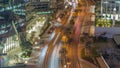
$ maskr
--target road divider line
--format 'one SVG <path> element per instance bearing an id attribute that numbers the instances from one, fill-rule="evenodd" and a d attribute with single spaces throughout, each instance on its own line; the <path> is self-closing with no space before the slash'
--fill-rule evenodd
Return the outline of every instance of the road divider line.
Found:
<path id="1" fill-rule="evenodd" d="M 59 32 L 53 44 L 53 46 L 54 46 L 57 40 L 61 33 L 62 32 Z"/>

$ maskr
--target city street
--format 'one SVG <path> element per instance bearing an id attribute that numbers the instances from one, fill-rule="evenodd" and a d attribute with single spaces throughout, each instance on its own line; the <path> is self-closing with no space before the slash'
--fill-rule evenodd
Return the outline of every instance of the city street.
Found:
<path id="1" fill-rule="evenodd" d="M 74 12 L 74 8 L 72 8 L 71 11 L 69 11 L 67 12 L 71 14 L 68 14 L 62 18 L 61 21 L 62 19 L 61 23 L 64 25 L 61 25 L 66 27 L 59 27 L 56 28 L 54 38 L 48 43 L 49 44 L 45 46 L 45 51 L 41 52 L 43 51 L 39 52 L 41 53 L 39 57 L 39 67 L 46 68 L 59 68 L 57 67 L 64 68 L 68 67 L 71 68 L 75 68 L 82 67 L 79 65 L 81 65 L 78 59 L 78 53 L 76 52 L 78 52 L 77 48 L 78 50 L 79 34 L 81 33 L 79 33 L 76 31 L 80 31 L 81 30 L 77 30 L 78 29 L 81 29 L 79 28 L 76 29 L 75 34 L 73 28 L 72 31 L 73 31 L 72 35 L 72 39 L 75 39 L 69 44 L 64 42 L 60 42 L 63 40 L 61 40 L 62 36 L 66 34 L 66 31 L 65 30 L 68 25 L 70 24 L 70 20 L 72 19 L 72 12 Z M 80 26 L 80 22 L 82 22 L 80 18 L 85 19 L 81 17 L 85 17 L 81 15 L 85 14 L 80 12 L 79 13 L 78 12 L 79 16 L 75 18 L 79 19 L 75 22 L 77 24 L 75 24 L 76 26 L 74 27 L 79 27 Z M 67 52 L 64 58 L 63 56 L 62 58 L 61 54 L 58 53 L 60 52 L 62 48 L 65 48 Z M 83 10 L 84 12 L 84 9 Z M 68 18 L 67 16 L 68 15 Z"/>
<path id="2" fill-rule="evenodd" d="M 86 61 L 82 59 L 81 58 L 81 51 L 83 47 L 84 49 L 84 44 L 81 45 L 79 42 L 80 35 L 85 31 L 89 32 L 90 26 L 92 26 L 88 24 L 89 19 L 87 18 L 89 17 L 88 2 L 86 1 L 81 1 L 77 3 L 80 4 L 82 5 L 78 7 L 77 8 L 77 4 L 73 8 L 73 5 L 71 9 L 65 9 L 58 12 L 56 16 L 58 18 L 53 19 L 53 20 L 50 27 L 45 31 L 44 35 L 41 36 L 39 41 L 37 41 L 37 43 L 34 47 L 34 49 L 31 56 L 32 57 L 31 60 L 28 61 L 28 66 L 29 64 L 38 68 L 91 68 L 89 67 L 97 68 L 97 67 Z M 87 29 L 86 26 L 83 25 L 87 25 Z M 73 22 L 70 21 L 73 20 Z M 62 17 L 60 16 L 63 15 Z M 70 24 L 73 23 L 72 25 Z M 85 4 L 86 2 L 86 6 Z M 77 13 L 76 11 L 77 9 Z M 77 15 L 74 15 L 75 14 Z"/>
<path id="3" fill-rule="evenodd" d="M 0 3 L 0 68 L 9 67 L 14 68 L 112 68 L 116 68 L 120 66 L 119 59 L 120 61 L 119 55 L 120 57 L 119 51 L 120 45 L 119 41 L 120 37 L 120 28 L 118 27 L 120 24 L 120 1 L 118 0 L 64 0 L 1 0 Z"/>
<path id="4" fill-rule="evenodd" d="M 59 68 L 57 67 L 62 68 L 79 68 L 81 67 L 81 61 L 82 63 L 84 67 L 84 65 L 85 61 L 84 64 L 81 60 L 80 62 L 79 59 L 78 53 L 79 49 L 78 51 L 79 47 L 78 49 L 79 37 L 81 32 L 78 32 L 82 30 L 79 28 L 81 28 L 83 23 L 85 23 L 87 22 L 84 22 L 85 16 L 86 18 L 85 13 L 87 13 L 83 11 L 87 11 L 87 7 L 86 9 L 82 9 L 82 12 L 78 12 L 78 16 L 76 16 L 75 26 L 74 24 L 73 26 L 75 27 L 75 31 L 73 30 L 74 28 L 71 30 L 73 31 L 72 36 L 72 40 L 73 38 L 72 42 L 68 43 L 67 42 L 63 42 L 61 38 L 66 34 L 66 31 L 65 31 L 70 23 L 70 21 L 72 18 L 72 13 L 74 12 L 74 8 L 72 8 L 71 11 L 68 11 L 66 12 L 71 14 L 68 14 L 62 18 L 60 23 L 62 23 L 62 26 L 66 26 L 64 27 L 56 27 L 55 34 L 53 38 L 48 44 L 49 45 L 45 45 L 44 49 L 45 50 L 40 52 L 41 54 L 39 56 L 39 62 L 38 67 L 47 68 Z M 66 51 L 66 53 L 64 57 L 62 56 L 61 56 L 60 52 L 63 47 Z M 81 27 L 78 26 L 82 25 L 81 26 Z M 85 5 L 84 7 L 86 7 Z"/>

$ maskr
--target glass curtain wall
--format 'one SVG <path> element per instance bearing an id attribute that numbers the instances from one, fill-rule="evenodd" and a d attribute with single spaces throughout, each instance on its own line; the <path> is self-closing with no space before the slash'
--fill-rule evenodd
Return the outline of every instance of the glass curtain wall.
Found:
<path id="1" fill-rule="evenodd" d="M 0 45 L 4 46 L 3 47 L 2 50 L 4 51 L 1 51 L 5 53 L 7 52 L 15 47 L 19 45 L 18 36 L 19 32 L 22 32 L 22 29 L 21 29 L 25 24 L 25 19 L 26 21 L 25 16 L 25 4 L 24 0 L 0 0 Z M 11 38 L 15 37 L 14 38 L 14 39 Z"/>
<path id="2" fill-rule="evenodd" d="M 7 62 L 13 63 L 9 61 L 13 60 L 17 62 L 15 58 L 14 60 L 16 54 L 17 55 L 20 51 L 21 53 L 20 42 L 20 38 L 19 36 L 21 32 L 23 32 L 22 28 L 24 27 L 26 23 L 25 24 L 26 19 L 25 17 L 26 13 L 24 12 L 26 12 L 25 8 L 25 4 L 24 0 L 0 0 L 0 51 L 1 55 L 2 53 L 7 55 L 8 57 L 7 59 L 4 55 L 3 58 L 5 59 L 2 59 L 2 60 L 6 62 L 1 64 L 3 65 L 1 66 L 6 66 L 10 64 Z M 1 60 L 1 58 L 0 59 Z"/>

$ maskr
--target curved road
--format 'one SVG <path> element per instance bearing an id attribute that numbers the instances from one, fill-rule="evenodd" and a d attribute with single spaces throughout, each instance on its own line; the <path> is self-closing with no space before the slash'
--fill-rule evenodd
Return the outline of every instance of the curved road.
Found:
<path id="1" fill-rule="evenodd" d="M 65 45 L 61 43 L 61 37 L 64 35 L 66 27 L 57 27 L 55 31 L 56 32 L 54 37 L 46 47 L 47 48 L 43 50 L 46 51 L 42 53 L 44 53 L 44 57 L 45 58 L 40 58 L 39 62 L 40 61 L 39 65 L 40 64 L 38 68 L 81 68 L 81 65 L 79 60 L 78 51 L 79 37 L 82 30 L 81 28 L 83 27 L 82 25 L 84 24 L 87 16 L 84 15 L 87 13 L 87 7 L 88 9 L 87 5 L 85 6 L 84 4 L 81 8 L 82 8 L 82 7 L 86 9 L 82 9 L 82 12 L 79 12 L 77 18 L 75 19 L 77 19 L 74 26 L 75 26 L 75 30 L 73 34 L 72 33 L 72 37 L 73 41 L 69 44 L 68 43 Z M 61 65 L 61 62 L 59 52 L 61 48 L 61 47 L 65 47 L 67 50 L 67 57 L 66 57 L 64 65 Z M 64 23 L 63 26 L 67 26 L 71 23 L 69 23 L 72 18 L 72 14 L 70 14 L 69 17 L 64 17 L 66 18 L 62 19 L 62 23 Z M 84 2 L 86 4 L 87 2 L 86 1 L 83 1 L 78 3 L 82 3 Z M 74 12 L 73 8 L 72 10 L 67 13 L 71 12 Z M 41 55 L 39 56 L 41 57 Z M 67 18 L 69 19 L 66 19 Z"/>

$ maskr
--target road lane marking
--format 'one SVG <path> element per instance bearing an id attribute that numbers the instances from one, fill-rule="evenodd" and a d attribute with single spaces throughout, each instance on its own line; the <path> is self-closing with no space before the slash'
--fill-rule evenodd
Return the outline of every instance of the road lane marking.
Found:
<path id="1" fill-rule="evenodd" d="M 53 46 L 54 46 L 57 40 L 61 33 L 62 32 L 59 32 L 53 44 Z"/>

